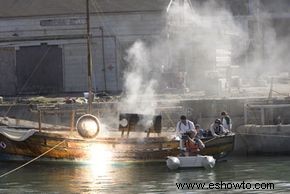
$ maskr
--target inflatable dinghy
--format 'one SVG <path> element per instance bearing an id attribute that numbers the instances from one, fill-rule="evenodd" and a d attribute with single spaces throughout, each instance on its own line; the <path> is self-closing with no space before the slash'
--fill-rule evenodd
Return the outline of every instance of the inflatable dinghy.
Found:
<path id="1" fill-rule="evenodd" d="M 168 168 L 172 170 L 178 169 L 181 168 L 201 168 L 199 167 L 208 168 L 213 168 L 215 165 L 215 159 L 211 156 L 204 156 L 198 155 L 196 156 L 180 156 L 178 157 L 168 156 L 166 162 Z"/>

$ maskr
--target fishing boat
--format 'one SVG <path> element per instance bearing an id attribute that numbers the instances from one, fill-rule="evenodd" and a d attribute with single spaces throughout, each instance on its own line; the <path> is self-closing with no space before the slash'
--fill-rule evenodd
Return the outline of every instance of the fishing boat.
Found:
<path id="1" fill-rule="evenodd" d="M 142 133 L 128 131 L 126 135 L 124 135 L 124 129 L 121 131 L 110 132 L 109 136 L 103 136 L 99 135 L 95 137 L 97 134 L 93 132 L 78 132 L 75 128 L 72 130 L 68 128 L 51 128 L 44 126 L 41 129 L 37 128 L 0 126 L 0 136 L 1 148 L 0 153 L 9 159 L 22 159 L 26 157 L 36 157 L 46 152 L 48 153 L 43 158 L 77 161 L 87 161 L 97 157 L 108 157 L 113 160 L 118 161 L 151 160 L 166 158 L 167 155 L 173 153 L 177 148 L 178 142 L 170 141 L 165 137 L 150 137 L 148 131 L 145 137 L 142 137 Z M 87 118 L 95 118 L 90 115 L 84 115 L 85 121 L 90 124 L 77 124 L 86 126 L 94 125 L 93 121 Z M 100 130 L 98 126 L 96 130 Z"/>
<path id="2" fill-rule="evenodd" d="M 135 114 L 124 114 L 120 116 L 120 126 L 118 130 L 109 133 L 102 134 L 101 127 L 97 127 L 95 132 L 85 132 L 77 128 L 81 125 L 90 127 L 94 119 L 97 126 L 101 126 L 96 119 L 90 115 L 85 115 L 76 122 L 76 126 L 63 126 L 53 127 L 42 122 L 36 123 L 18 120 L 9 118 L 5 118 L 9 125 L 4 125 L 0 126 L 0 159 L 5 160 L 28 160 L 42 155 L 42 160 L 78 162 L 89 161 L 98 158 L 106 158 L 111 161 L 163 161 L 169 156 L 176 156 L 180 153 L 179 146 L 179 141 L 172 138 L 173 132 L 161 132 L 161 116 L 156 116 L 153 120 L 153 124 L 147 128 L 141 125 L 136 117 L 142 116 Z M 235 134 L 228 134 L 230 135 L 211 138 L 206 138 L 202 139 L 206 148 L 199 152 L 200 155 L 211 155 L 218 159 L 227 156 L 233 150 Z M 80 122 L 87 122 L 90 124 L 80 124 Z M 125 117 L 128 123 L 124 123 Z M 28 123 L 33 127 L 29 127 Z"/>
<path id="3" fill-rule="evenodd" d="M 88 78 L 88 92 L 87 96 L 88 102 L 88 106 L 86 110 L 52 110 L 41 107 L 37 107 L 38 117 L 38 122 L 34 122 L 4 117 L 0 118 L 0 158 L 3 160 L 29 160 L 33 158 L 53 161 L 93 161 L 98 160 L 121 161 L 164 161 L 167 156 L 179 154 L 179 141 L 172 139 L 172 132 L 161 131 L 162 127 L 161 123 L 162 117 L 159 115 L 145 115 L 133 113 L 119 113 L 119 128 L 106 132 L 98 118 L 94 114 L 92 104 L 93 99 L 92 88 L 92 59 L 91 54 L 89 8 L 89 0 L 86 1 L 87 25 L 87 46 L 88 54 L 87 58 Z M 212 155 L 217 158 L 224 157 L 233 150 L 234 142 L 234 134 L 211 139 L 207 138 L 203 140 L 206 147 L 200 154 Z M 56 126 L 42 121 L 44 114 L 55 114 L 57 115 L 66 114 L 70 115 L 70 124 Z"/>

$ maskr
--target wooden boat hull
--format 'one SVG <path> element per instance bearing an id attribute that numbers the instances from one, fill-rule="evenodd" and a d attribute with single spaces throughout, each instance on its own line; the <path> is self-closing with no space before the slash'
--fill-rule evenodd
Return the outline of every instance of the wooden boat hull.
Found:
<path id="1" fill-rule="evenodd" d="M 144 160 L 161 160 L 165 158 L 169 155 L 176 154 L 178 151 L 178 142 L 170 141 L 163 137 L 150 137 L 142 139 L 138 138 L 97 138 L 93 140 L 79 139 L 62 137 L 62 136 L 46 133 L 40 133 L 38 132 L 24 141 L 13 141 L 2 135 L 0 135 L 0 141 L 5 147 L 0 147 L 0 153 L 5 154 L 28 157 L 34 158 L 38 156 L 59 144 L 61 144 L 44 155 L 44 158 L 83 161 L 90 160 L 93 154 L 98 155 L 98 152 L 107 153 L 111 154 L 113 160 L 121 161 Z"/>
<path id="2" fill-rule="evenodd" d="M 211 138 L 207 138 L 203 139 L 204 145 L 205 143 L 206 148 L 202 150 L 200 154 L 205 155 L 210 155 L 217 159 L 225 157 L 229 154 L 234 150 L 235 138 L 235 134 L 231 134 L 229 135 L 215 138 L 209 139 Z"/>
<path id="3" fill-rule="evenodd" d="M 131 137 L 129 138 L 123 137 L 113 138 L 115 137 L 97 138 L 90 140 L 73 137 L 69 138 L 62 135 L 45 132 L 36 132 L 36 133 L 24 141 L 12 141 L 0 133 L 0 159 L 5 159 L 9 158 L 9 160 L 15 156 L 15 159 L 20 157 L 23 158 L 34 158 L 52 149 L 41 158 L 46 159 L 76 161 L 89 161 L 93 157 L 104 157 L 101 155 L 106 155 L 110 154 L 111 160 L 116 161 L 164 161 L 169 156 L 175 156 L 179 154 L 179 142 L 170 140 L 164 137 L 155 137 L 135 138 Z M 200 153 L 203 155 L 212 155 L 218 158 L 223 155 L 220 153 L 228 153 L 233 150 L 234 140 L 234 135 L 227 136 L 210 140 L 208 139 L 203 140 L 207 147 Z M 61 144 L 53 149 L 52 148 L 59 144 Z M 8 155 L 11 157 L 6 157 Z"/>

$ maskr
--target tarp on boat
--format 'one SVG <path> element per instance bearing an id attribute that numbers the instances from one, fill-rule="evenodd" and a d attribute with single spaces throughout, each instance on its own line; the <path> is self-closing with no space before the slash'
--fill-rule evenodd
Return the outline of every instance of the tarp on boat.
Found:
<path id="1" fill-rule="evenodd" d="M 26 130 L 20 129 L 10 128 L 4 127 L 0 127 L 0 133 L 5 136 L 11 140 L 16 141 L 24 141 L 35 133 L 38 130 L 32 129 L 24 129 Z"/>

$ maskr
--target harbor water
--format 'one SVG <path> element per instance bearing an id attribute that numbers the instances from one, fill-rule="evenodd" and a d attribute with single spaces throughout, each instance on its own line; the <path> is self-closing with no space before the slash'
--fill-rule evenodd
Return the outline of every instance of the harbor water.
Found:
<path id="1" fill-rule="evenodd" d="M 46 163 L 34 162 L 0 179 L 0 193 L 81 193 L 185 193 L 211 193 L 215 192 L 226 193 L 285 193 L 290 192 L 290 157 L 259 157 L 239 158 L 233 157 L 219 163 L 212 169 L 197 169 L 169 170 L 165 163 L 117 163 L 106 165 L 97 166 L 90 164 L 80 164 Z M 0 163 L 0 173 L 3 174 L 17 167 L 24 163 L 6 162 Z M 192 187 L 194 183 L 199 183 L 204 184 L 204 188 L 197 188 L 197 184 Z M 191 182 L 191 188 L 188 188 L 185 184 L 189 185 Z"/>

